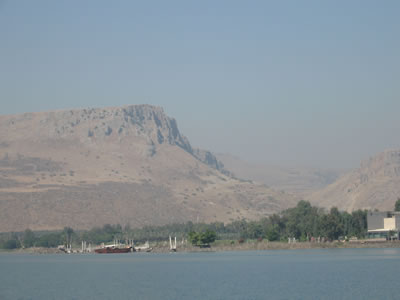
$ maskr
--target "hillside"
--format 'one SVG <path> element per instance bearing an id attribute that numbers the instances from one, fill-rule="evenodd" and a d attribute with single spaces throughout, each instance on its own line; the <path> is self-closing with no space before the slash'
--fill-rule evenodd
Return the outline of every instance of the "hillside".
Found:
<path id="1" fill-rule="evenodd" d="M 341 173 L 339 170 L 327 169 L 285 167 L 262 164 L 250 163 L 232 155 L 226 154 L 216 154 L 216 156 L 224 165 L 228 169 L 238 178 L 250 180 L 263 183 L 274 189 L 281 190 L 296 194 L 300 197 L 304 197 L 310 193 L 325 187 L 335 181 Z"/>
<path id="2" fill-rule="evenodd" d="M 357 209 L 368 209 L 393 210 L 395 201 L 400 197 L 400 150 L 388 150 L 373 157 L 361 163 L 360 167 L 342 176 L 335 182 L 319 191 L 312 194 L 309 198 L 310 201 L 321 206 L 327 207 L 336 206 L 340 209 L 351 211 Z"/>
<path id="3" fill-rule="evenodd" d="M 75 228 L 87 228 L 108 223 L 130 224 L 131 226 L 160 225 L 173 222 L 196 221 L 229 221 L 241 218 L 255 219 L 295 205 L 296 199 L 286 193 L 273 190 L 261 184 L 254 184 L 232 178 L 213 154 L 207 151 L 192 148 L 187 138 L 180 133 L 176 121 L 165 114 L 161 108 L 148 105 L 135 105 L 123 107 L 72 110 L 0 116 L 0 231 L 15 231 L 29 228 L 37 230 L 56 229 L 68 226 Z"/>

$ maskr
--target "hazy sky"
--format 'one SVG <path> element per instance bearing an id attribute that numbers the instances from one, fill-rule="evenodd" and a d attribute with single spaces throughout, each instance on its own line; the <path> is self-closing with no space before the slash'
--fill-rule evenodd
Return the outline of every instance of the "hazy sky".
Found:
<path id="1" fill-rule="evenodd" d="M 163 106 L 168 115 L 177 119 L 181 132 L 187 136 L 193 145 L 219 152 L 228 152 L 249 160 L 285 165 L 328 167 L 356 167 L 361 160 L 386 149 L 400 147 L 400 1 L 232 1 L 188 1 L 8 1 L 0 0 L 0 114 L 8 114 L 68 108 L 114 106 L 145 103 Z"/>

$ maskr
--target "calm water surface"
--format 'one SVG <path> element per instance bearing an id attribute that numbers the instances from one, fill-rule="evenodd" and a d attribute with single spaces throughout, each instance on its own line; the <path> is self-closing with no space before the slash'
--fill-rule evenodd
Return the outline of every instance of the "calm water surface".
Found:
<path id="1" fill-rule="evenodd" d="M 42 255 L 0 254 L 0 300 L 15 299 L 138 299 L 400 299 L 399 283 L 400 261 L 400 249 L 322 249 L 320 250 L 295 250 L 243 252 L 195 253 L 153 254 L 137 253 L 113 255 Z"/>

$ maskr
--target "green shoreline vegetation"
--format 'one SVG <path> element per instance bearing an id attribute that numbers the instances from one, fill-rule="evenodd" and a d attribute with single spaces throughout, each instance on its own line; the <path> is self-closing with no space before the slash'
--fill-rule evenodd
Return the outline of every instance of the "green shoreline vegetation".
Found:
<path id="1" fill-rule="evenodd" d="M 341 212 L 334 208 L 327 212 L 323 209 L 313 206 L 309 202 L 302 200 L 293 208 L 288 209 L 278 214 L 274 214 L 256 221 L 238 220 L 225 224 L 221 222 L 208 223 L 197 223 L 189 222 L 182 224 L 172 224 L 161 226 L 146 226 L 142 228 L 131 228 L 128 224 L 124 227 L 118 224 L 114 225 L 107 224 L 102 227 L 96 227 L 89 230 L 77 230 L 67 227 L 60 231 L 44 232 L 27 229 L 23 232 L 0 233 L 0 249 L 38 248 L 51 248 L 72 243 L 74 247 L 79 247 L 82 240 L 95 245 L 116 241 L 134 240 L 138 244 L 148 241 L 156 245 L 166 241 L 169 236 L 176 236 L 178 241 L 189 241 L 195 246 L 208 246 L 211 242 L 213 248 L 239 248 L 257 242 L 250 248 L 271 247 L 272 243 L 285 245 L 290 237 L 293 242 L 293 237 L 298 242 L 332 241 L 353 237 L 364 239 L 367 231 L 367 210 L 358 210 L 351 213 Z M 293 247 L 301 247 L 299 242 L 298 245 Z"/>

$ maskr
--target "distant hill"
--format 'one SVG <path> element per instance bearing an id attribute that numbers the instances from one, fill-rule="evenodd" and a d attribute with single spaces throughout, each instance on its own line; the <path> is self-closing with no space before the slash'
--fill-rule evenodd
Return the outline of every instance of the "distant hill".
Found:
<path id="1" fill-rule="evenodd" d="M 174 222 L 195 221 L 230 221 L 242 218 L 255 219 L 295 205 L 297 199 L 289 194 L 271 189 L 262 184 L 256 184 L 233 178 L 223 165 L 211 152 L 192 148 L 187 138 L 180 133 L 176 121 L 165 114 L 161 108 L 148 105 L 133 105 L 124 107 L 82 109 L 0 116 L 0 231 L 15 231 L 29 228 L 37 230 L 58 229 L 67 226 L 84 229 L 108 223 L 128 224 L 132 226 L 157 225 Z"/>
<path id="2" fill-rule="evenodd" d="M 330 169 L 302 168 L 298 168 L 282 167 L 263 164 L 250 163 L 232 155 L 228 154 L 216 154 L 216 156 L 224 165 L 228 169 L 233 172 L 236 177 L 266 184 L 272 188 L 285 191 L 296 194 L 300 197 L 304 197 L 310 193 L 320 189 L 332 183 L 338 178 L 342 171 Z"/>
<path id="3" fill-rule="evenodd" d="M 347 173 L 330 185 L 312 194 L 309 198 L 313 203 L 326 207 L 336 206 L 341 209 L 351 211 L 357 209 L 368 209 L 393 210 L 395 202 L 400 196 L 400 150 L 388 150 L 373 157 L 361 163 L 360 168 Z"/>

